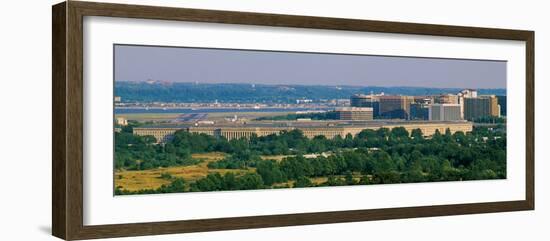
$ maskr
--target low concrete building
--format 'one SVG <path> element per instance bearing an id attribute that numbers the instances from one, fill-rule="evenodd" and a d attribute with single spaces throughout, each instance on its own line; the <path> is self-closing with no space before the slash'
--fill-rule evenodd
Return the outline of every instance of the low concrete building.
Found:
<path id="1" fill-rule="evenodd" d="M 317 125 L 287 126 L 275 126 L 273 123 L 267 124 L 232 126 L 210 126 L 204 127 L 184 126 L 160 127 L 162 126 L 133 128 L 133 134 L 143 136 L 150 135 L 155 137 L 159 143 L 164 142 L 170 139 L 176 131 L 181 130 L 193 133 L 203 134 L 225 138 L 229 140 L 244 138 L 249 138 L 253 135 L 259 136 L 264 136 L 281 133 L 283 131 L 289 131 L 297 129 L 303 132 L 304 136 L 308 138 L 313 138 L 317 136 L 323 136 L 329 139 L 339 136 L 344 137 L 348 134 L 354 136 L 366 129 L 376 130 L 382 128 L 392 129 L 398 127 L 403 127 L 410 132 L 415 129 L 420 129 L 425 136 L 431 136 L 438 130 L 443 134 L 448 128 L 453 133 L 458 131 L 467 132 L 472 131 L 472 122 L 457 122 L 388 122 L 372 121 L 358 124 L 322 125 L 322 123 Z"/>

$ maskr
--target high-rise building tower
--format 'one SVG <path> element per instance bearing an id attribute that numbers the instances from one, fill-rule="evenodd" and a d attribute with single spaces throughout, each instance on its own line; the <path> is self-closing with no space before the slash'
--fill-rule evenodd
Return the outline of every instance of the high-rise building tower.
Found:
<path id="1" fill-rule="evenodd" d="M 463 99 L 463 103 L 464 119 L 471 120 L 477 119 L 477 118 L 490 116 L 499 117 L 500 115 L 500 107 L 498 104 L 498 99 L 493 95 L 485 95 L 487 96 L 482 96 L 469 98 L 467 97 Z"/>
<path id="2" fill-rule="evenodd" d="M 410 104 L 414 102 L 414 97 L 410 96 L 379 96 L 379 115 L 384 118 L 395 119 L 409 119 L 410 115 Z"/>
<path id="3" fill-rule="evenodd" d="M 373 116 L 376 117 L 379 115 L 379 96 L 374 95 L 370 94 L 372 95 L 355 94 L 350 97 L 350 103 L 351 107 L 369 107 L 373 109 Z"/>
<path id="4" fill-rule="evenodd" d="M 464 99 L 467 98 L 477 98 L 478 94 L 477 95 L 477 90 L 473 89 L 464 89 L 457 94 L 458 98 L 458 102 L 461 106 L 461 117 L 464 119 L 468 119 L 465 117 L 464 110 Z"/>

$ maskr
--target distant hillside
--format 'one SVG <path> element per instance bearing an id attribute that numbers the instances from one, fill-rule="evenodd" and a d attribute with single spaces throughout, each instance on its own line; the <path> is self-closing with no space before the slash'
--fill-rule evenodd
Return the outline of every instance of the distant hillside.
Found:
<path id="1" fill-rule="evenodd" d="M 365 94 L 382 92 L 392 95 L 431 95 L 443 93 L 457 93 L 462 89 L 454 88 L 435 88 L 413 87 L 366 87 L 344 86 L 315 86 L 293 85 L 262 85 L 240 84 L 223 84 L 163 83 L 129 82 L 115 82 L 115 95 L 121 96 L 124 102 L 132 102 L 136 101 L 145 102 L 159 101 L 160 102 L 212 102 L 216 100 L 219 102 L 233 102 L 244 103 L 248 102 L 267 103 L 294 103 L 298 99 L 310 99 L 314 100 L 329 99 L 346 99 L 355 94 L 361 93 Z M 479 94 L 492 94 L 506 96 L 506 89 L 479 89 Z"/>

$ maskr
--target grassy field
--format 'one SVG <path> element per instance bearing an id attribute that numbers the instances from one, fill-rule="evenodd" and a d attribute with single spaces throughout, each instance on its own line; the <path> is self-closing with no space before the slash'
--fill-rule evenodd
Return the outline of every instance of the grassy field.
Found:
<path id="1" fill-rule="evenodd" d="M 127 170 L 115 172 L 115 187 L 131 191 L 136 191 L 142 189 L 154 189 L 158 188 L 162 185 L 170 184 L 170 180 L 161 178 L 161 174 L 169 174 L 173 177 L 182 177 L 187 181 L 192 182 L 203 177 L 211 173 L 217 172 L 223 175 L 227 172 L 233 172 L 238 175 L 248 172 L 254 172 L 255 168 L 249 168 L 248 170 L 228 169 L 210 169 L 207 167 L 208 163 L 220 160 L 224 158 L 227 155 L 223 153 L 207 153 L 203 154 L 193 154 L 191 157 L 202 161 L 196 165 L 162 168 L 147 170 L 141 170 L 135 171 Z M 281 155 L 279 156 L 264 156 L 261 158 L 281 161 L 285 156 Z"/>
<path id="2" fill-rule="evenodd" d="M 202 161 L 195 165 L 152 169 L 148 170 L 142 170 L 134 171 L 132 170 L 116 171 L 114 178 L 116 187 L 120 187 L 122 190 L 135 191 L 143 189 L 156 189 L 164 185 L 168 185 L 171 181 L 162 177 L 163 174 L 169 174 L 173 177 L 179 177 L 184 178 L 186 182 L 193 182 L 198 179 L 205 177 L 210 173 L 219 173 L 223 175 L 227 172 L 232 172 L 239 176 L 249 172 L 255 172 L 255 168 L 249 168 L 245 170 L 239 169 L 209 169 L 207 165 L 211 162 L 217 161 L 223 159 L 226 155 L 225 153 L 213 152 L 214 153 L 194 154 L 191 157 Z M 262 156 L 262 159 L 267 160 L 267 159 L 279 161 L 289 156 L 283 155 L 275 155 L 273 156 Z M 315 184 L 320 184 L 326 182 L 328 178 L 326 177 L 309 178 Z M 278 183 L 273 185 L 274 187 L 293 186 L 294 181 L 290 181 L 283 183 Z M 354 172 L 354 180 L 359 181 L 361 176 L 360 174 Z M 344 176 L 335 176 L 339 178 L 344 178 Z"/>
<path id="3" fill-rule="evenodd" d="M 188 166 L 161 168 L 148 170 L 130 171 L 119 171 L 115 172 L 115 186 L 124 190 L 134 191 L 142 189 L 155 189 L 164 184 L 169 184 L 171 180 L 164 179 L 160 176 L 166 173 L 171 175 L 173 177 L 183 177 L 187 182 L 192 182 L 211 173 L 217 172 L 223 175 L 227 172 L 233 172 L 239 175 L 249 172 L 253 172 L 255 169 L 246 170 L 224 169 L 210 169 L 207 167 L 208 163 L 223 159 L 226 155 L 223 153 L 208 153 L 204 154 L 193 154 L 192 157 L 203 161 L 198 164 Z"/>

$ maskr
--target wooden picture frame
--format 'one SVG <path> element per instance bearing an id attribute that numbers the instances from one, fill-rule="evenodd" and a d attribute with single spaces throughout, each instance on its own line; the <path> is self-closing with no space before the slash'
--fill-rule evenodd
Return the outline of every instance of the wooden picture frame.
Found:
<path id="1" fill-rule="evenodd" d="M 52 55 L 53 104 L 52 143 L 52 231 L 54 236 L 69 240 L 180 233 L 303 225 L 423 217 L 529 210 L 534 210 L 534 31 L 529 31 L 393 22 L 255 13 L 205 10 L 86 2 L 68 1 L 53 6 L 52 24 L 53 28 Z M 482 203 L 409 207 L 292 214 L 194 220 L 88 226 L 83 224 L 83 66 L 83 16 L 96 16 L 218 23 L 339 30 L 459 37 L 470 38 L 525 41 L 526 45 L 525 53 L 526 59 L 526 152 L 525 161 L 526 167 L 525 200 Z"/>

